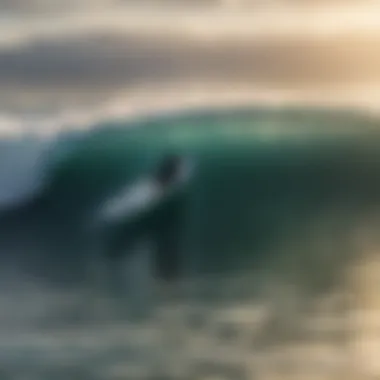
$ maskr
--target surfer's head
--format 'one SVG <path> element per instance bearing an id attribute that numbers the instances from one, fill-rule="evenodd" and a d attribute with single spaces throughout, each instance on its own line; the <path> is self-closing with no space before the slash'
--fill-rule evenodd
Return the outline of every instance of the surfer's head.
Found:
<path id="1" fill-rule="evenodd" d="M 169 155 L 164 158 L 160 164 L 156 173 L 155 177 L 158 183 L 163 186 L 167 186 L 173 183 L 178 177 L 180 173 L 183 160 L 182 156 L 176 155 Z"/>

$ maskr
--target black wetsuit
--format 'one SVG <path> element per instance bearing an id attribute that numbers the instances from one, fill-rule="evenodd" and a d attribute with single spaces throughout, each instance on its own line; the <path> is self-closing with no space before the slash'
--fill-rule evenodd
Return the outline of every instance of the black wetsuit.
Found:
<path id="1" fill-rule="evenodd" d="M 106 254 L 110 260 L 118 260 L 129 254 L 132 254 L 134 245 L 141 241 L 147 240 L 153 244 L 154 256 L 154 266 L 157 278 L 169 281 L 179 277 L 181 272 L 181 244 L 185 222 L 185 218 L 187 194 L 187 186 L 180 186 L 165 196 L 154 207 L 143 212 L 130 220 L 122 221 L 108 229 L 106 238 L 108 242 L 108 249 Z"/>

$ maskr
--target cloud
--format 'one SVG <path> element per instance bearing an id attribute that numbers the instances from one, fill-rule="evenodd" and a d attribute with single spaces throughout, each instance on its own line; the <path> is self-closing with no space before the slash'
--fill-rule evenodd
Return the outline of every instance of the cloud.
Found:
<path id="1" fill-rule="evenodd" d="M 56 0 L 0 0 L 0 11 L 16 12 L 21 13 L 37 13 L 56 12 L 64 10 L 74 10 L 86 8 L 90 9 L 93 6 L 103 6 L 107 7 L 117 4 L 118 0 L 68 0 L 64 1 Z"/>
<path id="2" fill-rule="evenodd" d="M 228 6 L 239 7 L 250 5 L 257 8 L 265 4 L 265 1 L 259 2 L 256 0 L 68 0 L 64 1 L 56 0 L 0 0 L 0 9 L 26 12 L 35 11 L 46 11 L 68 9 L 90 8 L 94 6 L 115 7 L 122 5 L 127 6 L 141 6 L 154 8 L 155 7 L 176 7 L 181 6 L 194 8 L 207 6 L 222 7 Z M 300 6 L 310 4 L 330 3 L 333 1 L 325 0 L 288 0 L 284 5 L 288 7 L 294 5 Z M 332 3 L 352 4 L 359 3 L 363 4 L 364 2 L 371 3 L 371 0 L 336 0 Z M 276 2 L 268 1 L 268 5 L 273 6 L 280 6 L 284 3 L 280 1 Z"/>
<path id="3" fill-rule="evenodd" d="M 62 2 L 57 0 L 0 0 L 0 9 L 16 10 L 20 14 L 2 18 L 8 21 L 0 37 L 0 114 L 25 116 L 30 120 L 44 115 L 67 112 L 74 113 L 84 107 L 96 109 L 106 103 L 142 88 L 168 86 L 185 89 L 198 82 L 204 87 L 223 84 L 228 93 L 240 86 L 254 88 L 273 87 L 289 88 L 325 86 L 350 83 L 380 83 L 378 45 L 380 41 L 380 30 L 375 12 L 358 12 L 339 13 L 340 22 L 326 13 L 308 15 L 295 12 L 287 14 L 273 11 L 255 15 L 203 12 L 157 12 L 129 11 L 132 0 L 83 0 Z M 351 17 L 359 17 L 361 32 L 347 30 Z M 330 33 L 332 28 L 347 28 L 344 33 Z M 378 29 L 365 31 L 364 24 Z M 54 15 L 46 16 L 48 10 Z"/>
<path id="4" fill-rule="evenodd" d="M 380 63 L 380 55 L 375 49 L 379 41 L 375 38 L 355 39 L 351 37 L 314 41 L 300 39 L 292 41 L 237 41 L 201 42 L 181 36 L 153 35 L 141 34 L 95 33 L 40 40 L 26 44 L 0 49 L 0 109 L 19 106 L 46 107 L 52 106 L 54 102 L 79 103 L 83 102 L 89 104 L 106 99 L 113 94 L 133 88 L 154 84 L 202 82 L 258 85 L 257 84 L 297 86 L 342 83 L 349 81 L 380 81 L 380 75 L 377 69 Z"/>

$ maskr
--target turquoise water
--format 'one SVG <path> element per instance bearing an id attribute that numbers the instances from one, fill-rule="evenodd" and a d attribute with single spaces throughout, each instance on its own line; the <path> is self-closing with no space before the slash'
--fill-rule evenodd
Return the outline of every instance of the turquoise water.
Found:
<path id="1" fill-rule="evenodd" d="M 152 118 L 128 123 L 118 122 L 98 126 L 91 131 L 79 134 L 69 141 L 57 141 L 57 151 L 61 152 L 60 144 L 65 144 L 65 153 L 55 157 L 52 152 L 43 192 L 37 200 L 6 215 L 8 228 L 21 228 L 20 235 L 26 234 L 31 246 L 36 244 L 46 265 L 60 262 L 78 276 L 84 264 L 85 229 L 91 215 L 102 202 L 122 186 L 151 171 L 166 152 L 177 152 L 192 155 L 198 163 L 195 178 L 191 185 L 189 203 L 184 228 L 183 246 L 184 264 L 188 273 L 210 273 L 222 271 L 265 267 L 283 248 L 295 240 L 306 241 L 316 218 L 330 220 L 331 228 L 340 229 L 339 217 L 348 223 L 376 207 L 379 200 L 379 134 L 376 120 L 350 111 L 337 111 L 294 109 L 245 109 L 212 110 Z"/>

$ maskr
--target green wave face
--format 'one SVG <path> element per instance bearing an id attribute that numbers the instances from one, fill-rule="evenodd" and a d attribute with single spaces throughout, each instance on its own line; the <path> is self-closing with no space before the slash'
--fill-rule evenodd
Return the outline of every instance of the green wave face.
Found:
<path id="1" fill-rule="evenodd" d="M 317 255 L 325 256 L 316 270 L 328 271 L 330 260 L 340 257 L 339 252 L 347 251 L 342 236 L 360 215 L 374 209 L 380 199 L 380 165 L 378 149 L 380 142 L 377 121 L 348 112 L 296 109 L 238 109 L 225 111 L 207 111 L 168 117 L 159 117 L 129 124 L 110 124 L 101 126 L 83 136 L 74 150 L 52 168 L 45 194 L 47 205 L 57 218 L 71 226 L 82 224 L 107 196 L 114 194 L 120 187 L 151 171 L 162 156 L 170 151 L 194 156 L 198 163 L 196 174 L 191 186 L 183 239 L 184 257 L 188 271 L 211 272 L 234 268 L 262 268 L 270 262 L 280 263 L 290 250 L 297 252 L 298 264 L 313 265 L 310 252 L 334 236 L 341 246 L 331 244 Z"/>

